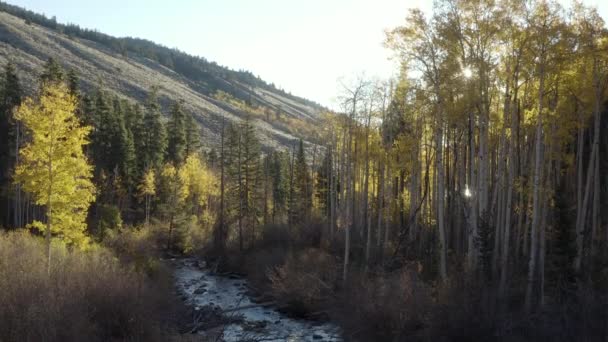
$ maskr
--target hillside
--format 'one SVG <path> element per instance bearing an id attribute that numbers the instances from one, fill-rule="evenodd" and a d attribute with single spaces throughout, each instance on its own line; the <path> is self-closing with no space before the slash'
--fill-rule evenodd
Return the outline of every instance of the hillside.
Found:
<path id="1" fill-rule="evenodd" d="M 43 65 L 50 57 L 55 58 L 66 68 L 75 70 L 81 81 L 81 87 L 86 91 L 95 90 L 103 82 L 102 86 L 111 92 L 134 101 L 144 102 L 151 87 L 158 86 L 161 104 L 166 109 L 174 101 L 183 100 L 185 108 L 193 112 L 200 125 L 204 145 L 209 147 L 217 144 L 222 116 L 232 122 L 247 115 L 254 117 L 264 147 L 291 146 L 294 140 L 300 138 L 310 141 L 316 141 L 315 123 L 324 108 L 313 102 L 287 93 L 245 71 L 235 71 L 198 57 L 145 40 L 134 38 L 116 38 L 94 31 L 83 29 L 73 25 L 63 25 L 36 13 L 0 2 L 0 65 L 12 60 L 17 66 L 20 78 L 26 91 L 32 92 Z"/>

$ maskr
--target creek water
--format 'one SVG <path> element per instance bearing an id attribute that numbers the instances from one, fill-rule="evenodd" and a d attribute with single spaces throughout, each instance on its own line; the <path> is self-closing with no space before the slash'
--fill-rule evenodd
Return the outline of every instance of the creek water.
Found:
<path id="1" fill-rule="evenodd" d="M 255 303 L 248 290 L 246 280 L 231 276 L 223 276 L 214 273 L 196 259 L 173 259 L 175 269 L 174 274 L 177 290 L 185 301 L 196 310 L 216 310 L 229 318 L 236 318 L 221 327 L 220 338 L 224 341 L 303 341 L 325 342 L 343 341 L 338 327 L 330 323 L 316 322 L 291 318 L 278 311 L 276 307 Z"/>

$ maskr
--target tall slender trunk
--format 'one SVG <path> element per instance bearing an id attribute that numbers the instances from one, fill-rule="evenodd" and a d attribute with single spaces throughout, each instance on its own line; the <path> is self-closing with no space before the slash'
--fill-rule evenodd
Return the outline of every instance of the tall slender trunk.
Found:
<path id="1" fill-rule="evenodd" d="M 576 227 L 576 238 L 577 254 L 575 260 L 575 271 L 580 272 L 582 268 L 582 262 L 584 255 L 584 246 L 585 228 L 587 221 L 588 204 L 593 180 L 595 172 L 596 163 L 600 163 L 597 159 L 599 147 L 601 116 L 601 100 L 603 92 L 603 87 L 598 84 L 599 80 L 595 80 L 595 84 L 594 119 L 594 130 L 592 147 L 588 164 L 585 188 L 580 214 L 577 218 Z"/>
<path id="2" fill-rule="evenodd" d="M 384 201 L 385 182 L 384 171 L 384 159 L 385 157 L 383 153 L 380 158 L 379 165 L 378 185 L 377 206 L 376 204 L 377 212 L 377 246 L 381 248 L 382 242 L 381 244 L 382 238 L 382 219 L 384 208 L 383 209 Z"/>
<path id="3" fill-rule="evenodd" d="M 470 153 L 469 162 L 469 184 L 467 185 L 469 200 L 469 221 L 468 242 L 467 263 L 468 269 L 471 273 L 476 268 L 478 253 L 477 246 L 478 226 L 477 222 L 478 217 L 477 210 L 477 192 L 473 189 L 476 189 L 477 177 L 477 171 L 475 163 L 476 148 L 475 147 L 475 121 L 473 112 L 470 112 L 469 117 L 469 155 Z"/>
<path id="4" fill-rule="evenodd" d="M 239 251 L 242 252 L 243 250 L 243 214 L 244 206 L 243 204 L 245 192 L 244 193 L 242 174 L 242 162 L 241 147 L 242 143 L 241 141 L 242 137 L 240 131 L 238 134 L 237 162 L 238 172 L 238 190 L 239 200 L 238 223 L 238 231 L 239 231 L 238 235 L 239 241 Z"/>
<path id="5" fill-rule="evenodd" d="M 440 260 L 440 275 L 443 282 L 447 282 L 447 244 L 445 226 L 445 213 L 444 208 L 445 194 L 443 152 L 443 132 L 444 134 L 443 112 L 442 103 L 439 102 L 437 115 L 436 140 L 436 168 L 437 196 L 436 201 L 437 207 L 436 211 L 439 236 Z M 437 94 L 439 94 L 439 89 L 436 89 Z"/>
<path id="6" fill-rule="evenodd" d="M 509 251 L 510 247 L 511 231 L 512 206 L 513 196 L 513 189 L 515 177 L 515 150 L 514 146 L 515 142 L 514 135 L 516 127 L 515 105 L 509 110 L 510 118 L 510 140 L 508 144 L 508 177 L 506 187 L 506 199 L 504 223 L 504 232 L 501 259 L 501 270 L 499 288 L 499 294 L 502 298 L 505 293 L 507 281 L 508 271 Z M 515 89 L 514 100 L 513 99 L 514 105 L 517 101 L 517 89 Z"/>
<path id="7" fill-rule="evenodd" d="M 543 144 L 542 115 L 544 107 L 543 105 L 544 97 L 544 83 L 545 79 L 544 66 L 544 52 L 540 58 L 540 77 L 538 95 L 538 115 L 536 128 L 535 149 L 535 159 L 533 181 L 533 208 L 531 232 L 529 261 L 525 302 L 525 308 L 527 312 L 532 311 L 535 279 L 536 273 L 538 244 L 537 243 L 539 226 L 541 217 L 540 193 L 540 189 L 542 182 Z"/>
<path id="8" fill-rule="evenodd" d="M 368 111 L 367 125 L 365 130 L 366 134 L 365 143 L 365 173 L 363 201 L 364 201 L 364 221 L 366 225 L 367 231 L 365 254 L 365 259 L 366 269 L 369 265 L 370 260 L 371 240 L 371 215 L 369 202 L 369 181 L 370 175 L 369 168 L 370 170 L 369 151 L 369 140 L 371 117 L 371 107 Z"/>

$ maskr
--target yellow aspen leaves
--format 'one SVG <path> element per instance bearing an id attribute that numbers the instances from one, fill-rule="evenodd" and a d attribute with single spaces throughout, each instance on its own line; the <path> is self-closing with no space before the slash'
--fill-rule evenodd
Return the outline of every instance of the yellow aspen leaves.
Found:
<path id="1" fill-rule="evenodd" d="M 51 233 L 69 245 L 84 247 L 88 245 L 89 239 L 85 233 L 88 208 L 95 198 L 95 188 L 92 182 L 92 167 L 85 156 L 83 148 L 88 142 L 88 136 L 91 130 L 90 126 L 83 126 L 75 115 L 77 101 L 64 84 L 48 84 L 43 88 L 40 98 L 35 100 L 31 98 L 26 99 L 16 112 L 15 118 L 21 122 L 29 138 L 19 152 L 20 162 L 15 171 L 14 180 L 21 185 L 25 191 L 29 193 L 36 204 L 46 209 L 47 223 L 34 221 L 32 227 L 50 229 Z"/>

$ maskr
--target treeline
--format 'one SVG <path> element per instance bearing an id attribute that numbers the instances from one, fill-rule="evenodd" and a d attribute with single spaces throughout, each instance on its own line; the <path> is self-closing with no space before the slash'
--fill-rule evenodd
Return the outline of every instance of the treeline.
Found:
<path id="1" fill-rule="evenodd" d="M 293 95 L 266 82 L 248 71 L 241 70 L 237 71 L 221 66 L 214 62 L 207 61 L 205 58 L 193 56 L 181 51 L 163 46 L 148 40 L 130 37 L 118 38 L 93 30 L 82 28 L 74 24 L 64 24 L 58 23 L 55 17 L 48 18 L 44 15 L 10 4 L 0 2 L 0 10 L 23 19 L 28 23 L 33 23 L 51 29 L 69 36 L 89 40 L 100 44 L 114 52 L 124 56 L 146 58 L 153 60 L 166 67 L 191 80 L 208 95 L 212 95 L 219 91 L 223 91 L 231 94 L 241 100 L 256 103 L 249 88 L 258 87 L 276 92 L 294 100 L 317 108 L 321 107 L 316 103 Z"/>
<path id="2" fill-rule="evenodd" d="M 152 221 L 166 223 L 169 236 L 168 247 L 172 248 L 173 234 L 194 228 L 216 238 L 216 246 L 222 250 L 228 239 L 233 237 L 238 241 L 240 249 L 251 247 L 256 235 L 256 228 L 265 223 L 287 221 L 300 222 L 303 214 L 309 212 L 312 194 L 310 169 L 307 165 L 303 141 L 291 151 L 272 151 L 263 155 L 253 120 L 249 117 L 238 123 L 222 122 L 221 145 L 203 152 L 200 141 L 200 132 L 191 112 L 184 110 L 180 101 L 174 101 L 165 123 L 158 100 L 157 89 L 152 89 L 145 104 L 133 103 L 108 94 L 101 86 L 91 94 L 80 93 L 77 74 L 70 70 L 66 71 L 54 60 L 50 58 L 40 75 L 40 89 L 37 97 L 43 106 L 38 115 L 43 118 L 56 109 L 44 107 L 45 94 L 51 93 L 58 97 L 64 91 L 75 100 L 74 115 L 80 124 L 90 129 L 76 148 L 82 148 L 90 165 L 95 199 L 88 213 L 87 225 L 80 228 L 100 241 L 112 230 L 120 229 L 124 225 L 148 224 Z M 50 134 L 47 127 L 25 127 L 16 114 L 20 110 L 23 100 L 17 72 L 12 63 L 7 63 L 2 79 L 2 129 L 8 134 L 3 134 L 2 155 L 2 226 L 9 228 L 18 228 L 49 222 L 48 204 L 43 205 L 22 188 L 27 180 L 14 176 L 22 161 L 24 147 L 32 144 L 32 136 Z M 46 88 L 62 84 L 64 89 L 51 91 Z"/>

